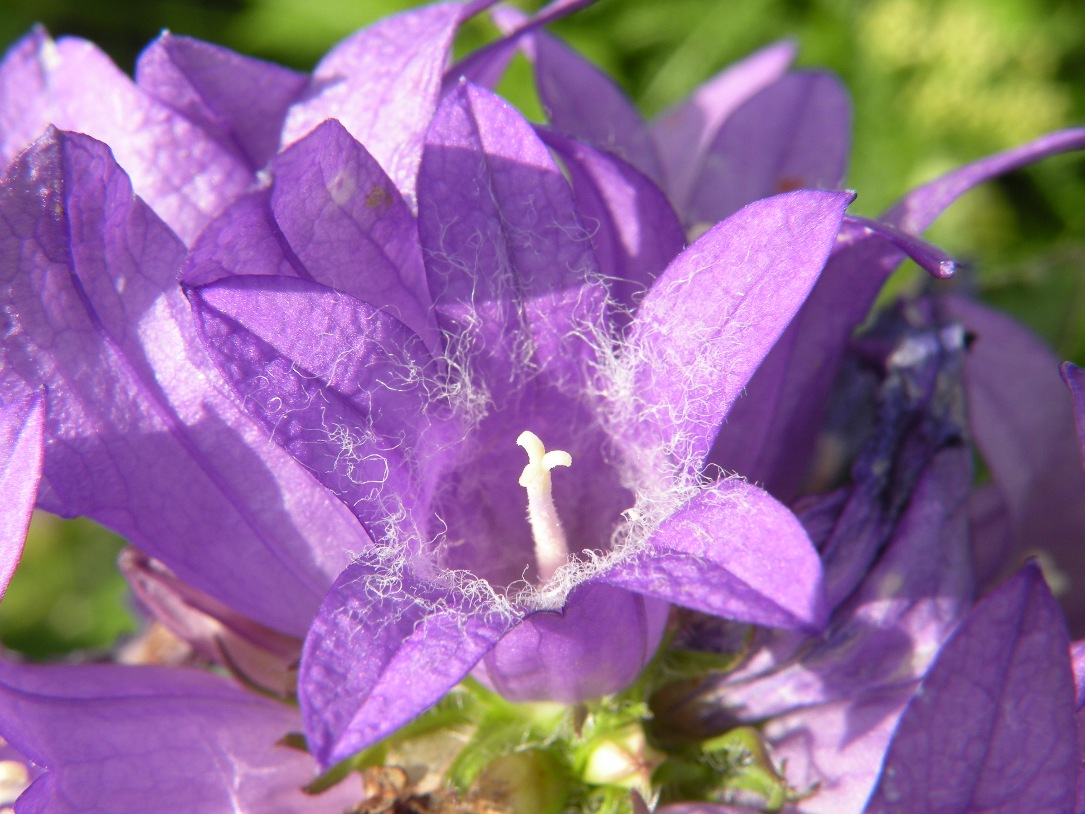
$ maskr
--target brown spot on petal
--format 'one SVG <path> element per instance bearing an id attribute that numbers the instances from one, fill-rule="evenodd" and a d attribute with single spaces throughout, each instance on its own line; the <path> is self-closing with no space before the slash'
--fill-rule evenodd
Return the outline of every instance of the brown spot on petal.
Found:
<path id="1" fill-rule="evenodd" d="M 778 179 L 775 188 L 776 193 L 783 193 L 793 191 L 804 188 L 806 185 L 803 178 L 792 176 L 785 176 Z"/>
<path id="2" fill-rule="evenodd" d="M 364 202 L 367 207 L 371 209 L 386 209 L 392 202 L 392 196 L 382 187 L 378 186 L 371 189 L 367 195 Z"/>

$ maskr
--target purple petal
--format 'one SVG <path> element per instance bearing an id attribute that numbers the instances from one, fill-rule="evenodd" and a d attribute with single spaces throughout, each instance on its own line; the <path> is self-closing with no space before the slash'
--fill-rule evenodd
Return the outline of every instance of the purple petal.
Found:
<path id="1" fill-rule="evenodd" d="M 1060 371 L 1067 386 L 1071 392 L 1074 409 L 1074 418 L 1082 461 L 1085 462 L 1085 370 L 1069 362 L 1065 362 L 1060 366 Z"/>
<path id="2" fill-rule="evenodd" d="M 462 79 L 486 88 L 494 89 L 500 81 L 509 63 L 522 45 L 529 56 L 533 54 L 531 39 L 526 35 L 591 4 L 596 0 L 554 0 L 530 17 L 512 6 L 499 6 L 491 12 L 491 17 L 504 36 L 469 54 L 451 67 L 445 75 L 445 88 Z"/>
<path id="3" fill-rule="evenodd" d="M 996 154 L 964 166 L 910 192 L 882 216 L 882 219 L 909 233 L 920 234 L 956 199 L 972 188 L 993 178 L 1063 152 L 1085 149 L 1085 127 L 1051 133 L 1013 149 Z"/>
<path id="4" fill-rule="evenodd" d="M 773 753 L 783 766 L 786 779 L 791 787 L 810 794 L 794 804 L 795 814 L 838 814 L 861 811 L 877 778 L 886 748 L 892 736 L 894 728 L 914 689 L 914 684 L 898 685 L 845 700 L 802 709 L 769 721 L 764 730 L 773 747 Z M 907 813 L 916 814 L 922 808 Z"/>
<path id="5" fill-rule="evenodd" d="M 1069 642 L 1059 609 L 1037 567 L 1030 565 L 977 605 L 944 647 L 902 717 L 887 754 L 879 782 L 866 813 L 936 811 L 948 814 L 977 814 L 981 812 L 1054 814 L 1071 811 L 1074 802 L 1078 769 L 1073 678 L 1069 658 Z"/>
<path id="6" fill-rule="evenodd" d="M 728 68 L 700 87 L 685 101 L 663 113 L 650 127 L 664 166 L 666 187 L 677 210 L 686 211 L 690 192 L 699 177 L 709 148 L 721 127 L 739 106 L 755 94 L 781 77 L 794 59 L 796 48 L 793 42 L 780 42 L 767 47 Z"/>
<path id="7" fill-rule="evenodd" d="M 853 333 L 866 318 L 884 282 L 905 257 L 903 250 L 915 249 L 921 262 L 942 269 L 941 259 L 921 241 L 900 241 L 886 236 L 885 229 L 870 229 L 863 220 L 846 219 L 833 253 L 805 303 L 747 385 L 744 396 L 736 402 L 717 439 L 709 460 L 727 471 L 734 471 L 763 484 L 775 495 L 786 501 L 793 499 L 807 474 L 829 398 Z"/>
<path id="8" fill-rule="evenodd" d="M 556 131 L 586 143 L 599 150 L 613 153 L 657 182 L 662 178 L 662 167 L 649 131 L 639 112 L 624 92 L 612 79 L 558 39 L 542 32 L 531 35 L 528 51 L 535 64 L 535 76 L 539 98 L 548 120 Z"/>
<path id="9" fill-rule="evenodd" d="M 206 223 L 254 181 L 247 163 L 235 150 L 224 148 L 209 133 L 139 88 L 91 43 L 67 37 L 54 43 L 43 30 L 37 30 L 14 47 L 0 68 L 0 95 L 5 101 L 0 117 L 0 153 L 5 163 L 42 134 L 47 125 L 84 133 L 109 144 L 119 164 L 128 172 L 136 192 L 155 210 L 186 243 L 190 243 Z"/>
<path id="10" fill-rule="evenodd" d="M 572 704 L 620 691 L 634 681 L 652 657 L 663 633 L 669 608 L 666 603 L 600 583 L 587 583 L 575 588 L 560 611 L 536 613 L 527 617 L 487 654 L 477 669 L 478 676 L 507 699 L 514 701 L 553 701 Z"/>
<path id="11" fill-rule="evenodd" d="M 345 570 L 327 596 L 306 641 L 301 668 L 299 691 L 310 749 L 324 767 L 336 762 L 387 736 L 441 699 L 520 619 L 507 605 L 503 611 L 484 582 L 456 583 L 450 572 L 442 576 L 442 584 L 428 582 L 403 563 L 392 563 L 376 555 L 364 555 Z"/>
<path id="12" fill-rule="evenodd" d="M 0 502 L 0 598 L 2 598 L 21 557 L 42 471 L 44 403 L 39 394 L 0 404 L 0 495 L 4 496 Z"/>
<path id="13" fill-rule="evenodd" d="M 317 769 L 309 755 L 278 743 L 287 734 L 298 730 L 300 723 L 296 710 L 243 691 L 224 679 L 194 671 L 109 666 L 29 667 L 1 664 L 0 675 L 0 734 L 22 753 L 47 769 L 15 804 L 18 811 L 58 814 L 108 810 L 117 814 L 190 814 L 197 811 L 283 811 L 337 814 L 357 800 L 356 790 L 345 785 L 314 798 L 300 791 Z"/>
<path id="14" fill-rule="evenodd" d="M 951 277 L 956 271 L 956 261 L 941 249 L 913 235 L 906 233 L 886 222 L 867 218 L 848 216 L 845 220 L 850 232 L 863 229 L 869 235 L 879 237 L 901 251 L 935 278 L 943 279 Z"/>
<path id="15" fill-rule="evenodd" d="M 240 275 L 259 276 L 284 276 L 311 279 L 312 276 L 291 249 L 274 218 L 270 204 L 270 190 L 261 190 L 241 197 L 231 205 L 202 232 L 186 260 L 180 276 L 182 284 L 191 286 L 206 285 L 228 277 Z"/>
<path id="16" fill-rule="evenodd" d="M 140 55 L 136 68 L 136 83 L 145 92 L 177 111 L 212 135 L 222 144 L 244 155 L 253 170 L 263 167 L 276 151 L 287 110 L 305 87 L 308 77 L 277 65 L 241 55 L 219 46 L 186 37 L 177 37 L 166 31 Z"/>
<path id="17" fill-rule="evenodd" d="M 283 135 L 283 145 L 292 144 L 328 118 L 337 119 L 373 155 L 408 200 L 413 203 L 416 176 L 426 130 L 437 106 L 443 74 L 449 59 L 452 42 L 466 8 L 461 3 L 440 3 L 388 17 L 348 38 L 329 52 L 315 69 L 305 98 L 294 105 L 288 116 Z"/>
<path id="18" fill-rule="evenodd" d="M 606 288 L 600 279 L 588 231 L 576 214 L 571 189 L 529 124 L 505 102 L 484 89 L 464 84 L 445 97 L 428 136 L 419 179 L 419 225 L 430 285 L 440 326 L 452 343 L 448 354 L 465 360 L 482 381 L 522 384 L 529 358 L 546 379 L 560 387 L 572 384 L 580 393 L 593 352 L 587 337 L 602 330 Z M 505 394 L 491 393 L 500 408 Z"/>
<path id="19" fill-rule="evenodd" d="M 1072 630 L 1085 630 L 1085 490 L 1085 476 L 1075 438 L 1074 411 L 1060 377 L 1058 359 L 1039 338 L 1007 316 L 960 297 L 946 297 L 941 303 L 947 314 L 961 321 L 974 338 L 964 368 L 970 424 L 975 440 L 1009 511 L 1016 550 L 1002 565 L 1011 568 L 1037 548 L 1044 550 L 1070 582 L 1060 599 Z"/>
<path id="20" fill-rule="evenodd" d="M 682 460 L 697 466 L 708 451 L 721 422 L 761 362 L 803 302 L 820 273 L 833 244 L 851 194 L 801 191 L 753 203 L 709 231 L 671 263 L 644 299 L 632 325 L 630 343 L 640 356 L 635 360 L 637 391 L 644 403 L 641 415 Z"/>
<path id="21" fill-rule="evenodd" d="M 330 286 L 392 313 L 427 341 L 434 351 L 441 345 L 432 311 L 415 222 L 398 191 L 376 163 L 338 123 L 330 120 L 276 157 L 272 169 L 274 180 L 271 190 L 252 193 L 238 200 L 204 230 L 185 264 L 182 281 L 196 287 L 237 275 L 297 277 Z"/>
<path id="22" fill-rule="evenodd" d="M 420 340 L 403 325 L 374 306 L 319 284 L 294 278 L 239 276 L 187 290 L 205 346 L 247 410 L 275 440 L 379 536 L 382 525 L 406 510 L 410 520 L 425 511 L 439 467 L 433 466 L 424 436 L 426 426 L 438 418 L 428 409 L 429 397 L 422 374 L 432 360 Z"/>
<path id="23" fill-rule="evenodd" d="M 399 319 L 436 350 L 440 345 L 422 259 L 416 221 L 395 186 L 372 157 L 336 121 L 328 121 L 278 156 L 274 161 L 271 205 L 276 221 L 293 250 L 313 279 L 378 306 Z"/>
<path id="24" fill-rule="evenodd" d="M 823 593 L 821 562 L 801 524 L 789 510 L 759 488 L 736 479 L 720 481 L 699 493 L 688 505 L 663 522 L 643 548 L 600 575 L 600 581 L 717 616 L 765 626 L 819 630 L 825 623 L 827 612 Z"/>
<path id="25" fill-rule="evenodd" d="M 836 77 L 823 72 L 800 72 L 784 76 L 751 97 L 727 119 L 706 151 L 682 215 L 688 224 L 716 223 L 752 201 L 782 192 L 803 188 L 838 189 L 843 181 L 850 144 L 851 111 L 847 92 Z"/>
<path id="26" fill-rule="evenodd" d="M 346 550 L 367 544 L 355 520 L 284 453 L 267 444 L 265 434 L 228 399 L 192 328 L 190 310 L 175 282 L 184 248 L 133 192 L 105 146 L 84 136 L 53 132 L 13 165 L 0 194 L 0 297 L 9 322 L 0 365 L 0 390 L 9 391 L 14 376 L 49 389 L 42 507 L 69 516 L 81 514 L 95 518 L 167 564 L 181 578 L 258 621 L 287 632 L 302 634 L 326 587 L 346 563 Z"/>
<path id="27" fill-rule="evenodd" d="M 608 281 L 614 311 L 611 317 L 620 325 L 624 325 L 654 280 L 685 246 L 685 236 L 677 216 L 660 189 L 644 175 L 620 159 L 549 131 L 539 130 L 541 138 L 559 157 L 572 181 L 577 208 L 585 222 L 593 225 L 591 240 L 602 273 Z"/>

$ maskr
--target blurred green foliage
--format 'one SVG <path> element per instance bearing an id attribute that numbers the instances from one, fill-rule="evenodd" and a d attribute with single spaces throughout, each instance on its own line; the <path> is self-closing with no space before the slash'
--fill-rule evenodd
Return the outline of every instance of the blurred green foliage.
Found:
<path id="1" fill-rule="evenodd" d="M 117 571 L 115 561 L 124 541 L 92 522 L 83 519 L 68 521 L 40 512 L 35 517 L 19 568 L 0 604 L 0 631 L 4 644 L 34 659 L 48 659 L 73 651 L 89 651 L 88 656 L 107 648 L 121 635 L 134 632 L 136 626 L 128 608 L 126 583 Z"/>
<path id="2" fill-rule="evenodd" d="M 799 43 L 799 66 L 838 72 L 854 98 L 854 156 L 848 184 L 859 192 L 856 213 L 875 215 L 905 190 L 951 168 L 1057 128 L 1085 123 L 1085 4 L 1076 0 L 719 0 L 604 0 L 556 26 L 558 32 L 608 72 L 653 116 L 725 65 L 774 40 L 790 37 Z M 971 193 L 940 220 L 927 236 L 976 266 L 963 283 L 977 287 L 987 300 L 1017 315 L 1045 337 L 1060 356 L 1085 363 L 1085 159 L 1070 155 L 1010 176 Z M 308 71 L 336 41 L 362 25 L 415 3 L 392 0 L 155 0 L 0 0 L 0 42 L 11 42 L 39 21 L 55 36 L 74 34 L 94 40 L 130 72 L 141 48 L 164 27 Z M 41 657 L 67 649 L 105 646 L 127 625 L 120 585 L 111 564 L 117 545 L 85 523 L 51 536 L 38 529 L 0 613 L 0 635 L 9 644 Z M 534 113 L 528 72 L 521 63 L 502 90 Z M 485 23 L 475 23 L 465 33 L 471 44 L 494 33 Z M 899 274 L 893 290 L 922 282 L 920 274 Z M 90 614 L 101 614 L 106 622 L 83 622 Z M 69 621 L 62 621 L 64 606 L 73 609 Z"/>

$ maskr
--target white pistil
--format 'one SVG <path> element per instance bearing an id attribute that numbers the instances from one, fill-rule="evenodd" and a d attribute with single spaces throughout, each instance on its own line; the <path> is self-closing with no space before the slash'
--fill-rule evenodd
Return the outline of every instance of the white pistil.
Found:
<path id="1" fill-rule="evenodd" d="M 528 517 L 533 534 L 537 567 L 542 581 L 548 581 L 559 567 L 568 561 L 568 548 L 553 500 L 550 470 L 557 466 L 569 467 L 573 461 L 567 452 L 558 450 L 546 451 L 542 441 L 531 431 L 523 431 L 517 439 L 517 444 L 526 450 L 529 460 L 519 479 L 519 484 L 526 489 L 528 497 Z"/>

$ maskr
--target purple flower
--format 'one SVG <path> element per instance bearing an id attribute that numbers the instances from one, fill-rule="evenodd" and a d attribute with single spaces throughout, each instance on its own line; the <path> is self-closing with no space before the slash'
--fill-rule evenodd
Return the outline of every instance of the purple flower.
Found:
<path id="1" fill-rule="evenodd" d="M 889 359 L 881 422 L 856 462 L 852 488 L 823 498 L 800 522 L 786 506 L 804 475 L 850 338 L 886 277 L 906 254 L 941 275 L 953 262 L 916 236 L 956 195 L 993 174 L 1085 141 L 1075 130 L 969 167 L 913 192 L 879 222 L 844 217 L 853 194 L 840 191 L 851 115 L 839 83 L 824 73 L 787 73 L 792 46 L 776 45 L 739 64 L 648 127 L 615 89 L 537 28 L 582 3 L 559 0 L 531 20 L 505 14 L 508 36 L 446 71 L 451 41 L 462 21 L 491 3 L 438 4 L 384 21 L 340 44 L 309 77 L 168 34 L 144 52 L 133 84 L 89 44 L 32 34 L 1 65 L 0 152 L 14 159 L 0 187 L 0 462 L 6 501 L 0 523 L 0 586 L 15 568 L 31 506 L 98 519 L 134 542 L 121 564 L 141 602 L 203 661 L 221 665 L 251 686 L 192 670 L 111 666 L 32 668 L 0 662 L 0 730 L 31 783 L 20 806 L 72 812 L 104 803 L 116 811 L 262 810 L 341 811 L 359 801 L 346 783 L 315 797 L 300 790 L 315 772 L 376 742 L 427 709 L 469 673 L 509 699 L 577 702 L 627 688 L 654 654 L 672 605 L 762 628 L 752 659 L 720 686 L 732 716 L 761 723 L 797 787 L 822 789 L 798 810 L 820 812 L 866 799 L 897 720 L 901 720 L 876 796 L 888 806 L 897 792 L 890 771 L 919 773 L 916 747 L 933 718 L 911 690 L 967 607 L 973 584 L 963 523 L 969 480 L 959 415 L 943 387 L 964 343 L 953 325 L 910 330 Z M 1041 608 L 1045 673 L 1058 691 L 1059 640 L 1048 601 L 1027 571 L 974 611 L 925 678 L 935 713 L 954 706 L 962 691 L 939 683 L 947 670 L 990 690 L 966 655 L 973 639 L 1011 652 L 1001 676 L 1015 674 L 1026 636 L 995 638 L 988 619 Z M 532 55 L 552 126 L 534 128 L 488 89 L 516 46 Z M 719 466 L 765 482 L 771 491 L 716 473 Z M 1065 726 L 1053 735 L 1053 765 L 1065 758 Z M 300 696 L 301 710 L 250 692 Z M 312 756 L 291 747 L 303 727 Z M 1026 698 L 1014 681 L 1004 698 Z"/>
<path id="2" fill-rule="evenodd" d="M 721 419 L 813 283 L 836 237 L 848 193 L 800 192 L 753 204 L 710 231 L 663 270 L 633 314 L 606 283 L 621 269 L 600 266 L 572 192 L 539 137 L 508 106 L 483 89 L 463 84 L 447 94 L 427 135 L 417 187 L 418 222 L 365 150 L 333 123 L 322 126 L 271 163 L 272 189 L 237 203 L 197 243 L 184 277 L 205 345 L 247 409 L 279 443 L 350 507 L 375 541 L 337 579 L 307 639 L 300 686 L 313 752 L 329 764 L 385 736 L 432 704 L 481 661 L 477 675 L 511 699 L 579 700 L 619 690 L 635 677 L 655 649 L 669 602 L 758 624 L 813 628 L 821 625 L 820 568 L 804 532 L 789 512 L 760 490 L 739 479 L 703 485 L 699 471 Z M 640 206 L 665 207 L 661 199 L 641 194 Z M 613 199 L 630 187 L 601 187 Z"/>
<path id="3" fill-rule="evenodd" d="M 12 162 L 0 193 L 5 325 L 0 392 L 7 404 L 24 404 L 45 386 L 43 477 L 37 505 L 65 515 L 90 515 L 125 535 L 154 561 L 129 558 L 127 565 L 148 604 L 198 644 L 200 613 L 253 641 L 303 635 L 334 577 L 357 555 L 332 588 L 310 638 L 302 689 L 313 751 L 325 759 L 348 753 L 418 714 L 485 657 L 484 676 L 511 696 L 574 700 L 618 689 L 634 679 L 659 640 L 669 600 L 756 623 L 815 628 L 823 622 L 820 567 L 803 529 L 787 509 L 743 480 L 701 483 L 700 464 L 727 409 L 816 279 L 840 226 L 847 193 L 799 192 L 750 206 L 674 259 L 682 239 L 669 206 L 647 179 L 601 154 L 547 135 L 581 182 L 574 194 L 538 136 L 498 98 L 470 85 L 451 86 L 427 136 L 443 76 L 427 36 L 447 43 L 464 8 L 441 5 L 391 21 L 340 46 L 304 93 L 296 76 L 190 41 L 163 38 L 141 60 L 138 88 L 112 71 L 88 45 L 33 36 L 15 49 L 0 72 L 6 87 L 24 87 L 28 115 L 3 122 L 5 145 L 14 153 L 50 119 L 112 138 L 137 187 L 101 141 L 52 128 Z M 214 678 L 167 670 L 30 669 L 8 665 L 0 678 L 6 737 L 28 760 L 46 767 L 27 799 L 85 801 L 103 796 L 133 810 L 211 804 L 238 787 L 245 806 L 298 784 L 309 763 L 269 739 L 295 728 L 296 715 Z M 340 98 L 324 69 L 357 84 L 375 38 L 403 39 L 412 58 L 371 73 L 385 100 L 409 89 L 433 103 L 398 111 L 353 109 L 358 90 Z M 101 77 L 123 108 L 113 117 L 167 122 L 129 140 L 85 101 L 84 75 Z M 201 769 L 199 784 L 173 793 L 176 765 L 213 766 L 233 756 L 240 768 L 225 778 Z M 600 262 L 579 208 L 606 219 L 616 242 Z M 396 182 L 339 123 L 312 126 L 331 112 L 379 144 Z M 196 324 L 174 281 L 186 249 L 167 222 L 188 242 L 203 228 L 185 273 Z M 572 455 L 572 466 L 551 475 L 538 435 Z M 278 121 L 301 140 L 274 156 Z M 255 111 L 245 85 L 278 89 L 261 97 L 273 110 Z M 174 739 L 145 752 L 138 745 L 151 731 Z M 413 163 L 425 140 L 415 218 Z M 250 771 L 283 779 L 253 788 Z M 634 315 L 634 301 L 663 272 Z"/>

